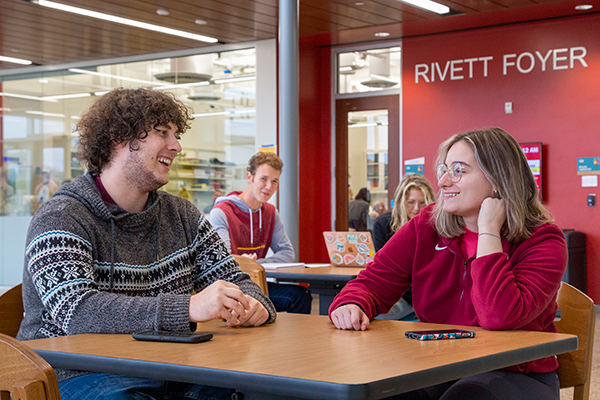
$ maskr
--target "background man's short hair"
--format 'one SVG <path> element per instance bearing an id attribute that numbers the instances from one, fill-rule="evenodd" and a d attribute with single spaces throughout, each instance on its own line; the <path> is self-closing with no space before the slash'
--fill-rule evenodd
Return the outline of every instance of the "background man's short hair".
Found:
<path id="1" fill-rule="evenodd" d="M 249 164 L 246 171 L 250 172 L 254 177 L 257 168 L 261 165 L 266 164 L 278 171 L 282 171 L 283 165 L 284 165 L 280 158 L 274 153 L 269 153 L 259 152 L 252 157 L 249 161 Z"/>

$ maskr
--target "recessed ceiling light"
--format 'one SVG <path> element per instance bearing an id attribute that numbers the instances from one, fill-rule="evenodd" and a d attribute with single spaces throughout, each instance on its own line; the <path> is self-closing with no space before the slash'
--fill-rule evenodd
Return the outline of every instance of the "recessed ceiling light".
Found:
<path id="1" fill-rule="evenodd" d="M 436 2 L 429 0 L 395 0 L 400 1 L 406 3 L 434 12 L 438 14 L 446 14 L 450 12 L 450 8 L 446 6 Z"/>
<path id="2" fill-rule="evenodd" d="M 592 5 L 588 4 L 581 4 L 583 5 L 579 5 L 575 6 L 575 9 L 578 10 L 583 10 L 583 11 L 592 9 L 593 7 Z"/>
<path id="3" fill-rule="evenodd" d="M 202 19 L 196 19 L 195 22 L 196 24 L 201 25 L 206 25 L 207 23 L 207 21 Z"/>
<path id="4" fill-rule="evenodd" d="M 375 33 L 375 36 L 378 37 L 385 37 L 390 36 L 390 33 L 386 32 L 379 32 Z"/>
<path id="5" fill-rule="evenodd" d="M 0 92 L 0 96 L 5 97 L 9 97 L 25 99 L 30 100 L 42 101 L 53 102 L 57 102 L 57 100 L 53 99 L 45 99 L 41 97 L 31 96 L 12 93 L 2 92 Z"/>
<path id="6" fill-rule="evenodd" d="M 93 95 L 90 93 L 85 92 L 83 93 L 76 93 L 59 95 L 47 96 L 40 97 L 44 100 L 58 100 L 69 99 L 78 98 L 89 97 Z"/>
<path id="7" fill-rule="evenodd" d="M 246 76 L 244 77 L 227 78 L 219 79 L 215 79 L 214 82 L 216 84 L 228 83 L 239 82 L 254 80 L 257 78 L 254 76 Z"/>
<path id="8" fill-rule="evenodd" d="M 86 16 L 112 22 L 158 32 L 205 42 L 212 43 L 218 42 L 218 39 L 202 35 L 195 34 L 175 29 L 168 28 L 156 25 L 116 16 L 62 4 L 46 0 L 36 0 L 36 3 L 42 6 Z"/>
<path id="9" fill-rule="evenodd" d="M 10 57 L 0 56 L 0 61 L 5 62 L 15 63 L 17 64 L 28 65 L 32 64 L 32 61 L 28 60 Z"/>
<path id="10" fill-rule="evenodd" d="M 156 11 L 158 15 L 165 16 L 169 15 L 169 11 L 167 9 L 159 8 L 160 9 L 156 9 L 158 10 Z"/>
<path id="11" fill-rule="evenodd" d="M 69 71 L 74 73 L 85 74 L 104 77 L 125 81 L 140 83 L 147 85 L 164 85 L 163 83 L 143 80 L 116 75 L 109 74 L 107 73 L 103 73 L 92 71 L 82 69 L 70 68 Z"/>
<path id="12" fill-rule="evenodd" d="M 46 116 L 44 117 L 49 117 L 64 118 L 65 116 L 64 114 L 54 113 L 43 112 L 41 111 L 28 110 L 24 112 L 27 114 L 36 115 Z"/>

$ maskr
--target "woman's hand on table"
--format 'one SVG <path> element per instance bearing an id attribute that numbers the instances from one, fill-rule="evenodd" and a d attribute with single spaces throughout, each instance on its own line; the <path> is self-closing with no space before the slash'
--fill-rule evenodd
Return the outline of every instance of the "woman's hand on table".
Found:
<path id="1" fill-rule="evenodd" d="M 346 330 L 359 330 L 363 331 L 367 330 L 370 324 L 369 319 L 360 307 L 355 304 L 346 304 L 339 307 L 331 313 L 331 320 L 336 327 L 336 328 Z"/>

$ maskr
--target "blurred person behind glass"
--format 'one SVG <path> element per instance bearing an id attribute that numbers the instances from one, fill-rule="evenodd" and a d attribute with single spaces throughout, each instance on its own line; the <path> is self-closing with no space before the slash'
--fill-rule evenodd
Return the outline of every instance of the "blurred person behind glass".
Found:
<path id="1" fill-rule="evenodd" d="M 367 227 L 369 216 L 371 194 L 367 188 L 363 187 L 359 191 L 354 199 L 349 202 L 348 211 L 348 223 L 350 231 L 367 231 Z"/>
<path id="2" fill-rule="evenodd" d="M 9 209 L 8 205 L 11 198 L 14 194 L 14 188 L 8 184 L 8 173 L 6 164 L 3 164 L 0 168 L 0 215 L 8 215 L 9 213 L 8 209 Z"/>

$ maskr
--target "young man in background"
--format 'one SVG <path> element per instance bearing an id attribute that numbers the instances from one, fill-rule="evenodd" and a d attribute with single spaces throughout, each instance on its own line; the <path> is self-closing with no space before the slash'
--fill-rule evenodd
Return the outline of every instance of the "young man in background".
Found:
<path id="1" fill-rule="evenodd" d="M 278 188 L 283 163 L 276 154 L 259 152 L 250 159 L 247 171 L 247 178 L 248 186 L 243 192 L 237 191 L 231 192 L 228 196 L 217 199 L 209 217 L 211 223 L 232 253 L 249 257 L 261 263 L 275 262 L 280 263 L 293 262 L 295 257 L 294 249 L 286 233 L 276 208 L 268 202 Z M 312 297 L 304 286 L 280 284 L 268 282 L 269 297 L 275 305 L 277 311 L 310 314 Z M 269 248 L 273 251 L 274 255 L 267 257 Z"/>

